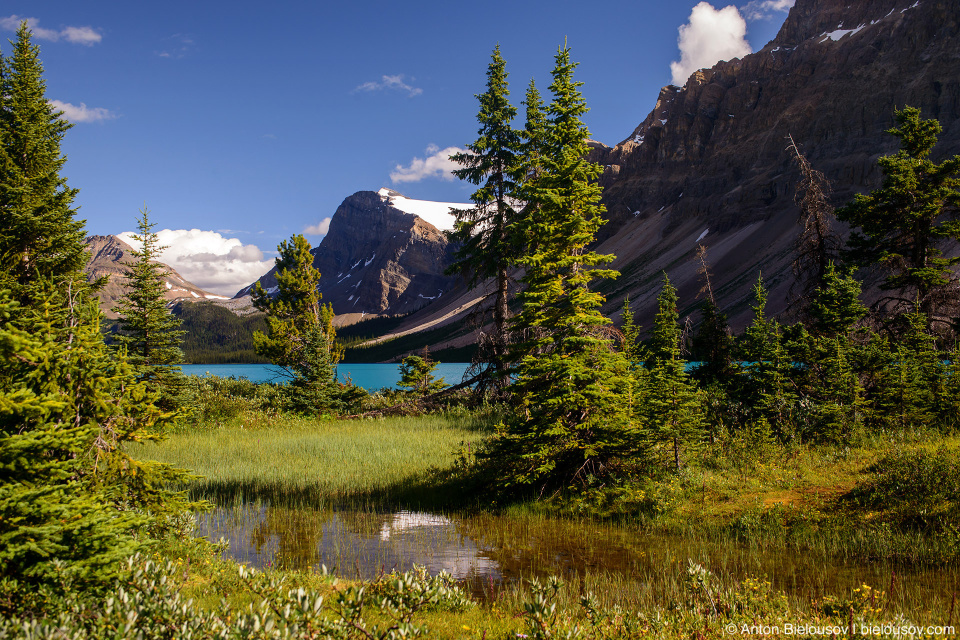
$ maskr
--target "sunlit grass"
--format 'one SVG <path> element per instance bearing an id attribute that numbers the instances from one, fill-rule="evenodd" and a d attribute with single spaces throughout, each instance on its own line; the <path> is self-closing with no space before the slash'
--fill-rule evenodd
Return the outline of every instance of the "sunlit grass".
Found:
<path id="1" fill-rule="evenodd" d="M 459 447 L 475 447 L 489 433 L 484 423 L 474 417 L 431 415 L 343 421 L 331 420 L 322 421 L 281 416 L 271 425 L 250 429 L 243 422 L 224 427 L 192 430 L 174 434 L 164 442 L 131 446 L 130 452 L 134 457 L 159 461 L 189 470 L 199 477 L 193 488 L 200 495 L 235 490 L 248 494 L 248 498 L 268 497 L 300 499 L 306 496 L 321 500 L 371 496 L 392 488 L 408 485 L 432 469 L 452 466 Z"/>

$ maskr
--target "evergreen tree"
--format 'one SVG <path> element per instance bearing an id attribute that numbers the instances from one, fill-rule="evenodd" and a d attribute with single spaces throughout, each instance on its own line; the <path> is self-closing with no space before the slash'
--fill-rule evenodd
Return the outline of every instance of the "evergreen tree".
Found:
<path id="1" fill-rule="evenodd" d="M 29 607 L 39 604 L 26 593 L 40 586 L 71 580 L 78 586 L 106 586 L 116 575 L 121 559 L 168 526 L 168 516 L 188 506 L 183 497 L 166 489 L 183 481 L 183 474 L 167 466 L 131 459 L 124 451 L 125 443 L 158 438 L 166 417 L 154 404 L 156 398 L 137 378 L 132 366 L 103 344 L 100 310 L 80 270 L 85 261 L 83 223 L 73 220 L 72 200 L 75 193 L 58 174 L 65 160 L 58 149 L 66 124 L 46 101 L 40 63 L 25 25 L 21 25 L 12 58 L 0 60 L 0 283 L 0 592 L 0 603 Z"/>
<path id="2" fill-rule="evenodd" d="M 791 434 L 794 420 L 794 412 L 797 395 L 791 377 L 794 373 L 792 361 L 785 348 L 780 324 L 774 319 L 766 318 L 767 293 L 761 275 L 754 287 L 755 303 L 753 307 L 754 319 L 744 332 L 739 346 L 740 357 L 745 363 L 745 375 L 739 377 L 741 384 L 741 399 L 753 410 L 755 423 L 765 430 L 769 427 L 782 438 Z"/>
<path id="3" fill-rule="evenodd" d="M 858 194 L 852 202 L 837 211 L 838 218 L 858 228 L 849 237 L 850 255 L 857 264 L 863 266 L 879 263 L 885 265 L 891 272 L 882 284 L 882 288 L 900 293 L 890 297 L 900 307 L 911 308 L 916 301 L 929 322 L 944 320 L 939 315 L 942 304 L 947 301 L 949 284 L 957 282 L 953 267 L 960 263 L 960 256 L 944 257 L 938 244 L 945 239 L 960 240 L 960 222 L 955 215 L 960 207 L 960 155 L 937 164 L 928 159 L 942 127 L 936 120 L 921 120 L 919 108 L 906 107 L 894 112 L 898 126 L 886 131 L 900 139 L 901 148 L 896 154 L 880 157 L 878 164 L 884 176 L 881 188 L 869 194 Z"/>
<path id="4" fill-rule="evenodd" d="M 140 243 L 140 248 L 133 251 L 134 262 L 126 264 L 127 291 L 119 300 L 114 312 L 118 314 L 119 330 L 115 341 L 125 349 L 128 360 L 136 369 L 139 379 L 161 394 L 161 405 L 168 410 L 175 409 L 182 402 L 183 378 L 179 365 L 183 360 L 181 345 L 184 331 L 180 329 L 181 319 L 168 311 L 164 297 L 166 269 L 156 261 L 165 247 L 158 245 L 158 238 L 148 217 L 148 210 L 144 208 L 138 221 L 138 233 L 132 237 Z"/>
<path id="5" fill-rule="evenodd" d="M 850 339 L 854 327 L 866 314 L 868 310 L 859 302 L 860 284 L 850 275 L 841 275 L 831 261 L 826 267 L 820 285 L 814 292 L 808 311 L 811 333 L 793 331 L 798 334 L 793 340 L 792 359 L 806 364 L 803 370 L 804 392 L 813 408 L 813 423 L 801 431 L 801 435 L 809 439 L 836 441 L 846 440 L 858 431 L 864 420 L 866 403 L 856 364 L 863 360 L 860 353 L 861 348 Z"/>
<path id="6" fill-rule="evenodd" d="M 586 161 L 588 132 L 580 117 L 588 110 L 573 78 L 575 64 L 570 62 L 569 49 L 562 47 L 557 54 L 551 87 L 553 96 L 542 141 L 542 173 L 536 178 L 528 177 L 523 200 L 536 205 L 525 210 L 528 237 L 536 239 L 520 262 L 524 269 L 521 313 L 514 319 L 514 326 L 524 338 L 515 348 L 518 376 L 514 389 L 519 416 L 506 427 L 493 451 L 493 458 L 508 466 L 505 484 L 536 484 L 542 489 L 574 481 L 585 483 L 589 477 L 611 472 L 611 461 L 630 447 L 621 398 L 627 383 L 628 362 L 614 349 L 605 329 L 609 321 L 598 311 L 604 297 L 588 288 L 593 279 L 615 277 L 616 272 L 595 267 L 614 258 L 587 250 L 602 222 L 598 165 Z"/>
<path id="7" fill-rule="evenodd" d="M 652 442 L 662 449 L 664 444 L 671 453 L 673 465 L 678 472 L 682 467 L 681 450 L 698 445 L 703 436 L 702 429 L 703 417 L 700 400 L 695 387 L 686 372 L 686 362 L 682 359 L 680 351 L 680 332 L 676 291 L 665 273 L 663 287 L 658 297 L 658 312 L 656 316 L 651 343 L 651 358 L 647 361 L 650 372 L 649 392 L 646 397 L 645 424 Z"/>
<path id="8" fill-rule="evenodd" d="M 60 150 L 63 135 L 71 126 L 47 100 L 38 47 L 31 44 L 31 34 L 25 21 L 19 26 L 11 57 L 0 57 L 0 285 L 11 289 L 16 299 L 27 302 L 44 280 L 64 278 L 80 271 L 88 258 L 84 250 L 84 222 L 75 220 L 73 203 L 77 190 L 69 187 L 59 173 L 66 161 Z"/>
<path id="9" fill-rule="evenodd" d="M 928 321 L 922 312 L 916 311 L 904 315 L 906 327 L 894 348 L 887 351 L 888 357 L 886 365 L 881 372 L 874 401 L 874 413 L 876 422 L 881 426 L 901 431 L 924 428 L 937 424 L 941 420 L 937 413 L 937 393 L 947 370 L 940 353 L 936 349 L 934 338 L 927 329 Z"/>
<path id="10" fill-rule="evenodd" d="M 641 326 L 635 323 L 635 316 L 630 307 L 629 298 L 625 298 L 621 314 L 622 351 L 628 360 L 634 368 L 642 366 L 647 357 L 647 353 L 640 339 L 641 330 Z"/>
<path id="11" fill-rule="evenodd" d="M 268 358 L 276 365 L 285 368 L 292 381 L 288 388 L 287 398 L 291 409 L 301 413 L 319 413 L 340 408 L 339 393 L 341 389 L 335 378 L 334 367 L 343 355 L 343 347 L 336 343 L 332 306 L 321 304 L 321 295 L 317 289 L 320 277 L 319 271 L 314 267 L 310 244 L 302 235 L 296 234 L 289 241 L 282 241 L 278 247 L 279 254 L 275 261 L 276 295 L 269 294 L 258 281 L 253 289 L 253 301 L 256 308 L 267 313 L 269 336 L 258 331 L 254 333 L 254 343 L 257 353 Z"/>
<path id="12" fill-rule="evenodd" d="M 494 50 L 487 74 L 487 91 L 477 96 L 480 103 L 478 139 L 467 146 L 468 151 L 450 157 L 463 168 L 452 171 L 456 176 L 481 187 L 470 196 L 475 207 L 455 211 L 456 223 L 452 238 L 460 244 L 454 263 L 448 271 L 467 275 L 470 288 L 482 279 L 496 278 L 496 293 L 493 311 L 496 334 L 493 339 L 491 358 L 498 378 L 503 382 L 506 376 L 509 273 L 522 251 L 522 244 L 517 242 L 516 233 L 517 212 L 514 208 L 517 198 L 518 155 L 520 146 L 520 135 L 511 125 L 518 111 L 510 105 L 506 69 L 498 44 Z"/>
<path id="13" fill-rule="evenodd" d="M 428 350 L 424 348 L 422 356 L 411 355 L 404 358 L 400 366 L 401 379 L 396 386 L 416 396 L 438 392 L 447 386 L 443 378 L 435 379 L 433 375 L 437 365 L 430 357 Z"/>
<path id="14" fill-rule="evenodd" d="M 133 460 L 123 450 L 126 442 L 158 439 L 165 417 L 154 404 L 155 396 L 137 380 L 133 368 L 106 348 L 100 332 L 101 315 L 94 298 L 82 289 L 62 291 L 48 286 L 45 296 L 30 309 L 23 308 L 5 291 L 0 291 L 0 477 L 0 590 L 29 590 L 70 578 L 80 587 L 105 587 L 116 575 L 122 559 L 146 543 L 145 535 L 162 533 L 168 516 L 189 506 L 183 496 L 166 488 L 185 479 L 182 473 L 163 464 Z"/>

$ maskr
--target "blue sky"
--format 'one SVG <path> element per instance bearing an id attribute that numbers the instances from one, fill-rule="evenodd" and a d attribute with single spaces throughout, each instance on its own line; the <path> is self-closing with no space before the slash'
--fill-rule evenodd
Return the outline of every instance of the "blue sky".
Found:
<path id="1" fill-rule="evenodd" d="M 321 240 L 322 223 L 350 193 L 388 186 L 413 198 L 466 202 L 473 187 L 448 178 L 443 150 L 468 144 L 476 135 L 476 93 L 482 92 L 491 51 L 499 43 L 509 71 L 513 98 L 518 106 L 531 77 L 548 99 L 549 74 L 557 47 L 567 38 L 590 111 L 585 118 L 593 138 L 612 145 L 625 139 L 654 106 L 660 88 L 674 80 L 670 64 L 685 61 L 676 74 L 761 48 L 779 29 L 793 0 L 758 0 L 733 6 L 682 1 L 539 2 L 492 0 L 481 2 L 281 2 L 271 3 L 169 0 L 163 3 L 8 0 L 0 13 L 1 53 L 7 56 L 16 22 L 29 18 L 45 69 L 48 94 L 76 124 L 63 141 L 69 185 L 81 189 L 76 202 L 91 234 L 115 234 L 132 229 L 137 212 L 145 203 L 157 228 L 170 230 L 164 238 L 185 248 L 164 257 L 190 280 L 213 291 L 231 294 L 269 267 L 278 241 L 305 230 L 314 245 Z"/>

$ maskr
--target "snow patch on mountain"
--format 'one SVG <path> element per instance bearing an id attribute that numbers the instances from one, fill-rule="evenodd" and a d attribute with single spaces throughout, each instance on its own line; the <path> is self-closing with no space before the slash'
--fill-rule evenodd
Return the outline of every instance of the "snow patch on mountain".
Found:
<path id="1" fill-rule="evenodd" d="M 474 206 L 469 203 L 454 203 L 427 201 L 408 198 L 397 192 L 386 188 L 381 188 L 378 193 L 384 202 L 406 213 L 415 215 L 441 230 L 450 230 L 454 228 L 455 218 L 450 212 L 450 208 L 459 209 L 468 209 Z"/>

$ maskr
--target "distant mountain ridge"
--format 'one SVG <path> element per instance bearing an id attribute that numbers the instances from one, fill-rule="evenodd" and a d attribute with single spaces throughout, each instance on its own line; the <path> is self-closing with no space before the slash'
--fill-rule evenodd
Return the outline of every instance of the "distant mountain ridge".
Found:
<path id="1" fill-rule="evenodd" d="M 93 281 L 107 275 L 109 280 L 106 286 L 98 292 L 101 309 L 107 318 L 115 318 L 116 314 L 112 310 L 126 291 L 127 280 L 124 274 L 127 269 L 126 264 L 134 261 L 133 248 L 115 235 L 92 235 L 85 238 L 85 244 L 90 255 L 85 271 L 88 281 Z M 205 291 L 186 280 L 173 268 L 161 263 L 167 271 L 165 279 L 166 290 L 163 298 L 171 302 L 185 298 L 193 300 L 219 300 L 224 301 L 229 298 Z"/>
<path id="2" fill-rule="evenodd" d="M 319 288 L 325 303 L 331 303 L 338 316 L 395 315 L 414 311 L 451 292 L 459 280 L 443 273 L 451 260 L 453 250 L 442 230 L 452 228 L 454 218 L 449 212 L 450 207 L 461 208 L 471 205 L 455 203 L 443 203 L 410 199 L 395 191 L 383 188 L 379 192 L 361 191 L 346 198 L 332 216 L 328 232 L 319 245 L 313 249 L 314 265 L 321 273 Z M 258 280 L 267 291 L 276 287 L 275 268 Z M 249 296 L 253 284 L 241 290 L 235 297 Z"/>
<path id="3" fill-rule="evenodd" d="M 833 185 L 832 204 L 839 206 L 881 184 L 876 159 L 899 149 L 898 140 L 884 132 L 894 125 L 894 109 L 908 105 L 920 108 L 924 118 L 937 118 L 944 128 L 932 156 L 935 161 L 960 153 L 960 2 L 941 0 L 797 0 L 775 39 L 755 53 L 693 73 L 683 87 L 664 86 L 653 109 L 623 141 L 612 147 L 592 141 L 590 159 L 601 164 L 608 223 L 599 232 L 597 251 L 618 256 L 610 266 L 622 275 L 599 286 L 607 301 L 604 311 L 614 317 L 628 295 L 639 322 L 650 327 L 664 272 L 678 288 L 681 316 L 695 316 L 702 284 L 695 255 L 699 243 L 707 247 L 714 294 L 735 329 L 750 320 L 751 287 L 761 273 L 770 292 L 768 313 L 784 312 L 793 278 L 791 265 L 800 228 L 794 196 L 800 176 L 786 137 L 791 136 L 814 168 L 824 172 Z M 402 202 L 395 192 L 358 192 L 344 201 L 331 222 L 330 232 L 315 252 L 315 264 L 323 273 L 322 291 L 337 313 L 398 313 L 420 308 L 392 332 L 397 335 L 450 325 L 463 326 L 465 317 L 483 295 L 483 289 L 467 292 L 458 281 L 442 274 L 453 251 L 438 228 L 391 205 Z M 455 338 L 431 342 L 431 348 L 457 347 L 470 338 L 459 331 Z M 275 285 L 268 273 L 263 286 Z M 877 293 L 868 286 L 867 297 Z"/>

